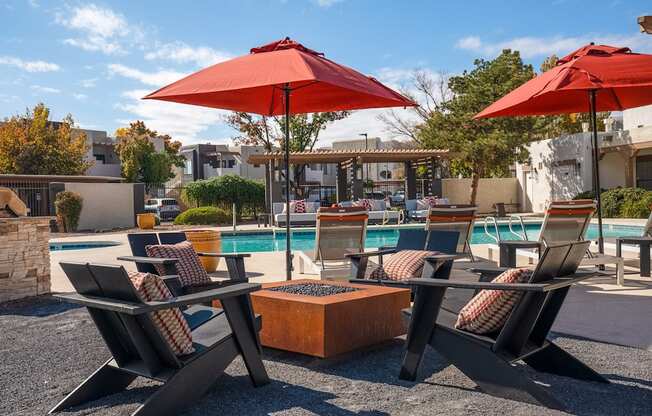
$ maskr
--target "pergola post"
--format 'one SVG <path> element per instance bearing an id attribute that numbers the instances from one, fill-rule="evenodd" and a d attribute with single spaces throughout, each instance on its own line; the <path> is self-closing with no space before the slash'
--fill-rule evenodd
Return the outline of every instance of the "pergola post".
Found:
<path id="1" fill-rule="evenodd" d="M 362 166 L 357 159 L 354 159 L 351 164 L 352 172 L 352 199 L 356 200 L 357 199 L 362 199 L 364 190 L 363 191 L 362 170 Z"/>
<path id="2" fill-rule="evenodd" d="M 283 202 L 281 188 L 280 175 L 280 171 L 277 166 L 277 162 L 273 160 L 270 162 L 271 166 L 270 185 L 271 189 L 270 194 L 271 192 L 271 199 L 272 203 L 279 202 Z"/>
<path id="3" fill-rule="evenodd" d="M 416 199 L 417 190 L 416 177 L 416 171 L 412 167 L 411 162 L 407 161 L 404 162 L 405 170 L 405 186 L 406 200 L 412 200 Z"/>
<path id="4" fill-rule="evenodd" d="M 336 193 L 337 203 L 339 203 L 348 200 L 348 196 L 347 187 L 348 187 L 347 172 L 342 163 L 337 163 L 336 180 Z"/>
<path id="5" fill-rule="evenodd" d="M 438 170 L 438 162 L 436 158 L 430 158 L 431 189 L 432 195 L 438 197 L 443 197 L 442 188 L 442 183 L 441 174 Z"/>

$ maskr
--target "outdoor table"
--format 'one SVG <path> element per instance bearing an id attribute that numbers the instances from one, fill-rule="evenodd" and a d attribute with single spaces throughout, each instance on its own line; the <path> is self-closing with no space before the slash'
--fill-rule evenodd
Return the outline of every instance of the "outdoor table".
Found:
<path id="1" fill-rule="evenodd" d="M 267 227 L 272 224 L 272 214 L 266 213 L 259 213 L 256 218 L 257 220 L 257 228 L 260 228 L 261 223 L 261 219 L 264 220 L 264 224 L 266 228 Z"/>
<path id="2" fill-rule="evenodd" d="M 639 237 L 634 236 L 630 237 L 618 237 L 616 240 L 616 257 L 622 257 L 622 244 L 639 245 L 640 276 L 645 277 L 650 277 L 650 248 L 652 244 L 652 237 Z"/>
<path id="3" fill-rule="evenodd" d="M 537 241 L 517 240 L 502 240 L 498 242 L 499 248 L 499 267 L 516 267 L 516 249 L 529 249 L 533 248 L 540 249 L 541 243 Z"/>

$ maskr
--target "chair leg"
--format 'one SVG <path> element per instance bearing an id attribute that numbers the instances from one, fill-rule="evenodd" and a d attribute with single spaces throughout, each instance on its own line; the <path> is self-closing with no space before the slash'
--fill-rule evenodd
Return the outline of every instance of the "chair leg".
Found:
<path id="1" fill-rule="evenodd" d="M 110 365 L 109 366 L 110 359 L 98 369 L 52 409 L 50 410 L 50 414 L 78 405 L 104 397 L 124 390 L 137 376 L 124 372 Z"/>
<path id="2" fill-rule="evenodd" d="M 432 336 L 439 311 L 439 307 L 443 298 L 445 291 L 440 289 L 433 288 L 425 286 L 420 286 L 415 289 L 415 295 L 411 319 L 409 325 L 408 334 L 406 342 L 406 349 L 399 376 L 401 380 L 415 381 L 416 379 L 418 368 L 422 360 L 426 346 L 429 343 Z"/>
<path id="3" fill-rule="evenodd" d="M 261 346 L 258 332 L 255 326 L 254 315 L 249 296 L 249 295 L 226 298 L 221 300 L 226 316 L 238 345 L 240 354 L 241 354 L 253 384 L 258 387 L 269 383 L 269 378 L 261 358 Z"/>
<path id="4" fill-rule="evenodd" d="M 558 375 L 582 380 L 606 383 L 611 383 L 607 379 L 555 344 L 549 343 L 546 347 L 539 351 L 524 358 L 523 361 L 535 370 Z"/>
<path id="5" fill-rule="evenodd" d="M 134 412 L 131 416 L 172 416 L 177 415 L 183 410 L 193 405 L 204 396 L 238 354 L 238 348 L 234 338 L 230 337 L 220 343 L 204 354 L 191 361 L 178 371 L 153 394 Z"/>
<path id="6" fill-rule="evenodd" d="M 547 390 L 530 379 L 521 371 L 485 346 L 476 341 L 465 338 L 448 330 L 437 329 L 432 338 L 431 345 L 455 366 L 478 385 L 481 390 L 493 396 L 540 405 L 557 410 L 565 410 L 563 404 L 559 401 Z"/>
<path id="7" fill-rule="evenodd" d="M 225 257 L 228 272 L 231 280 L 238 281 L 246 281 L 248 280 L 246 276 L 244 261 L 243 257 Z"/>

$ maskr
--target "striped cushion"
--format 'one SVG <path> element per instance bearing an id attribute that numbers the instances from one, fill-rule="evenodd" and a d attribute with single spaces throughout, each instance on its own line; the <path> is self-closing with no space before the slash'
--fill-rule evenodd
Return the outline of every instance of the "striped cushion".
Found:
<path id="1" fill-rule="evenodd" d="M 186 241 L 171 245 L 149 245 L 145 247 L 146 251 L 148 257 L 165 258 L 174 258 L 179 260 L 175 266 L 182 286 L 191 286 L 209 284 L 211 281 L 200 261 L 198 256 L 190 242 Z M 154 265 L 161 276 L 165 273 L 164 268 L 160 265 Z"/>
<path id="2" fill-rule="evenodd" d="M 371 200 L 367 199 L 361 199 L 352 203 L 352 206 L 359 207 L 363 207 L 369 211 L 373 210 L 373 203 Z"/>
<path id="3" fill-rule="evenodd" d="M 305 200 L 299 200 L 291 202 L 291 213 L 306 213 L 306 207 Z"/>
<path id="4" fill-rule="evenodd" d="M 517 291 L 497 290 L 481 290 L 478 294 L 473 297 L 459 312 L 455 328 L 478 334 L 487 334 L 501 329 L 505 323 L 511 311 L 523 293 Z M 510 269 L 504 272 L 493 280 L 494 283 L 520 283 L 528 281 L 532 273 L 530 269 Z"/>
<path id="5" fill-rule="evenodd" d="M 383 267 L 379 267 L 370 274 L 369 278 L 374 279 L 399 280 L 404 280 L 416 277 L 420 277 L 425 261 L 426 257 L 440 254 L 436 251 L 414 250 L 402 250 L 392 255 L 384 264 Z"/>
<path id="6" fill-rule="evenodd" d="M 194 352 L 191 331 L 189 326 L 179 308 L 174 308 L 152 312 L 150 316 L 162 336 L 169 344 L 173 352 L 177 355 L 186 355 Z M 164 301 L 172 298 L 172 295 L 160 277 L 149 273 L 133 272 L 129 272 L 129 277 L 131 281 L 141 298 L 144 302 L 157 301 Z"/>

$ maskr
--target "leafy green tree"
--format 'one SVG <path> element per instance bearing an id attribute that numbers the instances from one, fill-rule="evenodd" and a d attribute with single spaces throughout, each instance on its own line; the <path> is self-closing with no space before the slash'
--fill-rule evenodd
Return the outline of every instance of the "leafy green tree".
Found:
<path id="1" fill-rule="evenodd" d="M 505 50 L 493 60 L 477 59 L 473 69 L 448 79 L 449 97 L 440 102 L 437 108 L 433 110 L 427 120 L 416 128 L 416 135 L 423 146 L 427 148 L 447 149 L 455 155 L 451 163 L 451 170 L 472 177 L 469 202 L 475 205 L 479 179 L 488 176 L 507 176 L 511 165 L 516 161 L 523 162 L 530 156 L 525 145 L 535 137 L 534 131 L 536 119 L 527 117 L 514 117 L 474 120 L 473 116 L 492 103 L 517 87 L 534 77 L 535 73 L 531 65 L 524 64 L 518 51 Z"/>
<path id="2" fill-rule="evenodd" d="M 88 148 L 85 134 L 74 130 L 75 125 L 72 116 L 68 115 L 60 123 L 54 123 L 49 120 L 50 110 L 41 102 L 31 111 L 27 110 L 23 116 L 14 116 L 0 123 L 0 173 L 7 174 L 78 175 L 84 174 L 91 165 L 86 159 Z"/>
<path id="3" fill-rule="evenodd" d="M 181 146 L 181 142 L 175 141 L 168 135 L 159 136 L 156 131 L 148 129 L 143 121 L 137 121 L 130 124 L 130 126 L 117 129 L 115 134 L 117 139 L 116 151 L 121 161 L 122 176 L 129 182 L 144 182 L 148 187 L 159 186 L 175 176 L 172 170 L 173 166 L 183 167 L 185 163 L 183 156 L 178 153 Z M 163 138 L 164 148 L 162 152 L 157 152 L 153 143 L 155 138 Z"/>

